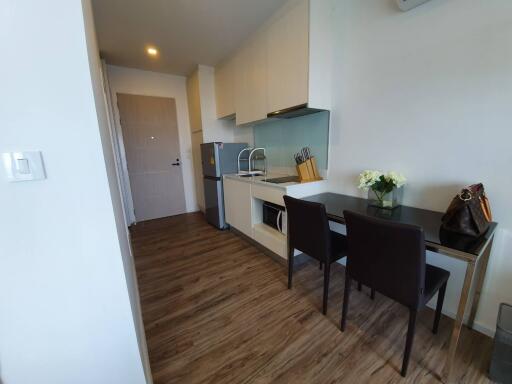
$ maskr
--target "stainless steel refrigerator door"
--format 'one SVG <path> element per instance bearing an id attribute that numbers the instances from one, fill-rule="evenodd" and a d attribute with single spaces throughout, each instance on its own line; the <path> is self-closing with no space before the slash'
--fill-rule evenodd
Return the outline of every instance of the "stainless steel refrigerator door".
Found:
<path id="1" fill-rule="evenodd" d="M 220 173 L 221 175 L 228 174 L 232 174 L 238 172 L 238 155 L 243 149 L 247 147 L 247 143 L 224 143 L 218 145 L 217 153 L 217 157 L 219 166 Z"/>
<path id="2" fill-rule="evenodd" d="M 207 221 L 218 228 L 223 229 L 227 227 L 225 222 L 224 207 L 222 183 L 222 180 L 208 177 L 204 177 L 205 205 L 205 216 Z"/>
<path id="3" fill-rule="evenodd" d="M 218 158 L 218 153 L 219 143 L 205 143 L 201 145 L 201 158 L 202 164 L 203 176 L 215 177 L 219 177 L 221 176 Z"/>

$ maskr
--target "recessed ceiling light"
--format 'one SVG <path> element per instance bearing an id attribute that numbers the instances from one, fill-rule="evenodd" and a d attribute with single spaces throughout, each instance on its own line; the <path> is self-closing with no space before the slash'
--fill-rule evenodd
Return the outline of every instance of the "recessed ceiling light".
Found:
<path id="1" fill-rule="evenodd" d="M 158 55 L 158 51 L 157 48 L 153 47 L 148 47 L 146 50 L 148 54 L 148 55 L 153 56 L 153 57 Z"/>

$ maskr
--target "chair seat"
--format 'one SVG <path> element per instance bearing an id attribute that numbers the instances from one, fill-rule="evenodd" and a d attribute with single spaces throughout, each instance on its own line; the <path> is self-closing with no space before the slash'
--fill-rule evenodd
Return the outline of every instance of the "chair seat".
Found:
<path id="1" fill-rule="evenodd" d="M 346 257 L 347 253 L 347 237 L 334 231 L 330 231 L 331 239 L 331 253 L 330 258 L 331 262 L 336 261 L 344 257 Z"/>
<path id="2" fill-rule="evenodd" d="M 423 294 L 424 300 L 422 301 L 426 304 L 438 290 L 448 279 L 450 275 L 450 272 L 438 267 L 426 263 L 425 284 L 425 290 Z"/>

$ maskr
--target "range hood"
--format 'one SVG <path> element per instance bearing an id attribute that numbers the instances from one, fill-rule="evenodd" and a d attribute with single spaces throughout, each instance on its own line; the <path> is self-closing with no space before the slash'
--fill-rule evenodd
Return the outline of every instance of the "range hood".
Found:
<path id="1" fill-rule="evenodd" d="M 267 118 L 276 118 L 287 119 L 316 113 L 326 111 L 323 109 L 309 108 L 307 103 L 300 105 L 272 112 L 267 114 Z"/>

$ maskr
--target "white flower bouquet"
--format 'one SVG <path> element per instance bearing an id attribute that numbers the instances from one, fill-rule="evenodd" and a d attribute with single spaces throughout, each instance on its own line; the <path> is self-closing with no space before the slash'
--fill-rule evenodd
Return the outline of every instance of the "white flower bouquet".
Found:
<path id="1" fill-rule="evenodd" d="M 369 200 L 375 205 L 381 208 L 394 208 L 401 204 L 402 187 L 406 184 L 406 179 L 402 174 L 392 171 L 385 173 L 375 170 L 364 170 L 359 176 L 359 183 L 358 188 L 369 192 Z"/>

